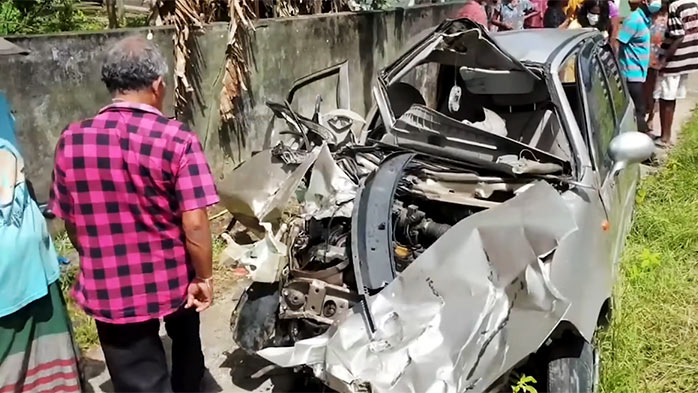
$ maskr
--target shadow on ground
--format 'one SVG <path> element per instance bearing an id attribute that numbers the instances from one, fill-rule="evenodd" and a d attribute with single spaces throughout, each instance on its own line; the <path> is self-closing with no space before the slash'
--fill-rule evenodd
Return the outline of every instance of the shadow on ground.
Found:
<path id="1" fill-rule="evenodd" d="M 296 372 L 292 369 L 279 368 L 272 363 L 256 355 L 250 354 L 239 348 L 228 354 L 225 362 L 219 367 L 224 368 L 229 368 L 233 384 L 243 390 L 248 391 L 258 391 L 267 381 L 271 382 L 271 392 L 296 393 L 329 392 L 331 391 L 317 380 L 313 378 L 309 372 Z"/>
<path id="2" fill-rule="evenodd" d="M 239 348 L 229 353 L 225 353 L 225 360 L 217 367 L 222 370 L 229 369 L 227 373 L 214 370 L 214 374 L 219 375 L 218 379 L 230 378 L 232 381 L 217 381 L 210 370 L 206 370 L 202 384 L 202 392 L 218 393 L 225 390 L 221 385 L 228 386 L 231 382 L 237 392 L 258 392 L 299 393 L 330 392 L 330 390 L 317 380 L 313 378 L 309 372 L 295 372 L 291 369 L 279 368 L 268 361 L 256 355 L 249 354 Z M 108 393 L 113 393 L 114 389 L 106 371 L 106 366 L 103 360 L 88 358 L 83 358 L 82 362 L 83 372 L 86 380 L 85 391 L 91 393 L 103 392 Z M 166 336 L 161 337 L 168 361 L 171 359 L 171 340 Z M 103 378 L 96 378 L 102 374 Z"/>

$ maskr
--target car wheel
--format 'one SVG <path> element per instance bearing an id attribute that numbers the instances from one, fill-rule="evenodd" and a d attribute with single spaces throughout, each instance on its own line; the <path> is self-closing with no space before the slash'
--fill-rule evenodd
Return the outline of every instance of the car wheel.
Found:
<path id="1" fill-rule="evenodd" d="M 548 363 L 547 377 L 548 392 L 553 393 L 596 393 L 598 389 L 599 372 L 600 360 L 597 352 L 593 344 L 586 342 L 582 337 L 569 338 L 552 346 L 550 350 L 550 359 Z"/>

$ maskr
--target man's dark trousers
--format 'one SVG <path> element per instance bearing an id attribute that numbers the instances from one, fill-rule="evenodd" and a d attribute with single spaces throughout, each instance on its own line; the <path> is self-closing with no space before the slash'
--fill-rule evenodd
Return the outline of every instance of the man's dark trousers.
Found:
<path id="1" fill-rule="evenodd" d="M 198 313 L 193 309 L 181 309 L 164 318 L 166 331 L 172 342 L 172 373 L 168 372 L 165 350 L 159 335 L 159 319 L 154 319 L 139 323 L 125 324 L 112 324 L 96 321 L 99 338 L 115 392 L 198 392 L 205 369 L 199 330 L 200 322 Z"/>
<path id="2" fill-rule="evenodd" d="M 634 82 L 628 81 L 627 84 L 629 92 L 635 107 L 635 115 L 638 128 L 638 131 L 643 132 L 649 132 L 649 127 L 646 121 L 647 111 L 647 105 L 645 91 L 644 82 Z"/>

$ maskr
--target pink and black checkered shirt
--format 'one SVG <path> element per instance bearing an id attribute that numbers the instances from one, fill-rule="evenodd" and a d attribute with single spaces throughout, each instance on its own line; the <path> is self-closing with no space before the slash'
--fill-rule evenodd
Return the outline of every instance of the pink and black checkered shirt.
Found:
<path id="1" fill-rule="evenodd" d="M 213 178 L 197 136 L 182 123 L 168 118 L 151 106 L 121 102 L 103 108 L 96 117 L 72 124 L 63 132 L 57 143 L 50 206 L 56 215 L 76 226 L 81 268 L 73 292 L 76 301 L 89 314 L 101 321 L 118 324 L 139 322 L 164 316 L 178 309 L 184 302 L 188 285 L 195 274 L 186 251 L 182 222 L 182 212 L 206 207 L 219 202 Z"/>

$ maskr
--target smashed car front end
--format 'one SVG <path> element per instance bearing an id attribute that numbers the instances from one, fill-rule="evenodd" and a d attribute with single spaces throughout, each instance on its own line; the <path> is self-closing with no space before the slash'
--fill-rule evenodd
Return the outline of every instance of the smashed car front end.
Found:
<path id="1" fill-rule="evenodd" d="M 240 301 L 233 316 L 234 340 L 243 348 L 284 367 L 304 366 L 337 391 L 463 392 L 491 390 L 513 368 L 541 346 L 563 318 L 571 303 L 552 285 L 550 266 L 556 263 L 556 252 L 577 230 L 577 218 L 564 194 L 574 187 L 572 151 L 543 77 L 506 55 L 478 26 L 467 20 L 445 22 L 380 75 L 375 94 L 380 116 L 369 121 L 364 137 L 327 140 L 291 111 L 284 117 L 297 138 L 280 143 L 243 163 L 220 186 L 223 202 L 241 224 L 229 235 L 225 257 L 247 268 L 253 283 Z M 451 86 L 437 86 L 408 102 L 394 90 L 413 67 L 433 65 L 455 83 Z M 466 109 L 472 105 L 468 93 L 488 104 L 482 108 L 509 108 L 498 115 L 481 108 L 474 118 Z"/>

